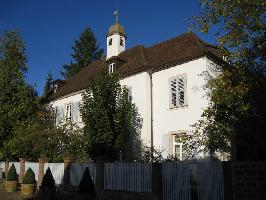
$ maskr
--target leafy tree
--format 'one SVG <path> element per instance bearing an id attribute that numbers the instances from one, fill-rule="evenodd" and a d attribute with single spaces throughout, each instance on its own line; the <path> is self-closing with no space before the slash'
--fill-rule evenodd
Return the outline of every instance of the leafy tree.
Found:
<path id="1" fill-rule="evenodd" d="M 72 62 L 68 65 L 68 64 L 63 65 L 63 71 L 61 71 L 61 73 L 66 79 L 75 74 L 96 60 L 101 58 L 103 54 L 103 49 L 99 49 L 99 44 L 97 44 L 97 40 L 94 34 L 90 28 L 86 28 L 81 34 L 79 39 L 75 41 L 75 43 L 73 47 L 72 45 L 73 53 L 71 56 L 74 60 L 74 62 L 70 61 Z"/>
<path id="2" fill-rule="evenodd" d="M 10 153 L 8 149 L 4 149 L 4 144 L 13 136 L 14 128 L 17 124 L 20 124 L 29 119 L 34 117 L 39 107 L 39 101 L 36 92 L 32 86 L 28 85 L 25 81 L 25 74 L 27 70 L 27 60 L 25 52 L 25 46 L 23 41 L 18 32 L 10 31 L 12 32 L 5 32 L 1 35 L 0 42 L 0 92 L 0 157 L 6 157 Z"/>
<path id="3" fill-rule="evenodd" d="M 49 71 L 47 76 L 46 81 L 44 88 L 43 95 L 45 96 L 52 90 L 53 84 L 53 78 L 51 72 L 52 71 Z"/>
<path id="4" fill-rule="evenodd" d="M 210 90 L 209 96 L 212 103 L 203 113 L 203 118 L 195 125 L 196 131 L 201 131 L 208 136 L 205 144 L 209 147 L 210 153 L 213 154 L 217 151 L 224 152 L 231 152 L 233 159 L 246 160 L 265 160 L 266 156 L 266 152 L 264 146 L 264 142 L 266 138 L 266 99 L 265 95 L 266 87 L 266 70 L 265 65 L 266 45 L 265 38 L 266 34 L 265 23 L 265 1 L 261 0 L 253 1 L 244 0 L 232 1 L 204 0 L 199 0 L 202 11 L 199 16 L 195 17 L 194 24 L 198 30 L 208 33 L 213 26 L 217 32 L 217 39 L 226 57 L 228 64 L 222 64 L 221 68 L 222 72 L 217 78 L 209 80 L 208 86 Z"/>
<path id="5" fill-rule="evenodd" d="M 108 75 L 107 73 L 103 75 L 92 79 L 89 87 L 83 95 L 82 116 L 84 123 L 84 133 L 89 155 L 94 159 L 98 156 L 106 156 L 110 158 L 115 159 L 118 152 L 120 151 L 124 152 L 127 142 L 129 138 L 133 120 L 134 105 L 129 101 L 127 89 L 119 84 L 119 78 L 117 74 Z"/>

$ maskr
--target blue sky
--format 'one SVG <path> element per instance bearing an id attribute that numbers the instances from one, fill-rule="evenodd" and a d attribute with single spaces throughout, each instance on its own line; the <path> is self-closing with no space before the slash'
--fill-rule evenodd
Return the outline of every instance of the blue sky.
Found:
<path id="1" fill-rule="evenodd" d="M 171 38 L 181 34 L 187 31 L 186 24 L 186 20 L 199 12 L 197 0 L 96 0 L 98 1 L 90 0 L 0 0 L 0 32 L 8 30 L 19 30 L 26 43 L 28 59 L 29 70 L 26 76 L 27 80 L 30 84 L 36 84 L 36 88 L 39 93 L 42 93 L 43 88 L 48 71 L 51 71 L 54 79 L 61 78 L 60 72 L 62 65 L 70 63 L 72 50 L 71 47 L 75 40 L 86 27 L 90 27 L 95 34 L 101 47 L 106 51 L 106 34 L 109 26 L 113 24 L 115 20 L 113 12 L 117 4 L 120 12 L 119 22 L 125 27 L 127 35 L 126 48 L 130 48 L 139 44 L 146 46 L 150 46 L 157 43 Z M 197 33 L 203 40 L 211 43 L 215 42 L 213 36 L 207 36 Z"/>

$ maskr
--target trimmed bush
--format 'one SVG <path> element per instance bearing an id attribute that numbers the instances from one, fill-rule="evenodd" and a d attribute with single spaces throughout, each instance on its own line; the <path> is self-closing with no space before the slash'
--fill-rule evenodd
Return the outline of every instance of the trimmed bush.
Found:
<path id="1" fill-rule="evenodd" d="M 12 164 L 8 172 L 7 177 L 7 181 L 18 181 L 17 174 L 17 172 L 15 168 L 14 164 Z"/>
<path id="2" fill-rule="evenodd" d="M 79 192 L 82 193 L 88 193 L 92 194 L 96 192 L 95 191 L 94 184 L 92 179 L 88 168 L 86 167 L 85 171 L 81 180 L 79 184 Z"/>
<path id="3" fill-rule="evenodd" d="M 41 186 L 44 187 L 51 187 L 51 188 L 55 186 L 55 181 L 51 172 L 50 168 L 48 166 L 48 169 L 47 169 L 42 181 Z"/>
<path id="4" fill-rule="evenodd" d="M 36 184 L 35 175 L 32 169 L 31 168 L 27 168 L 29 169 L 26 171 L 24 178 L 23 176 L 23 180 L 22 183 L 25 184 Z"/>

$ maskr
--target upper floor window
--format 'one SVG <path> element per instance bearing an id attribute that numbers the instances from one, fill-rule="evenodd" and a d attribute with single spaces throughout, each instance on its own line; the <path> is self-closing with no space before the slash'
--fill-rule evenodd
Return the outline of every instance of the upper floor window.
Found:
<path id="1" fill-rule="evenodd" d="M 120 46 L 124 47 L 124 41 L 122 37 L 120 37 Z"/>
<path id="2" fill-rule="evenodd" d="M 111 46 L 112 44 L 112 38 L 110 38 L 108 42 L 108 45 Z"/>
<path id="3" fill-rule="evenodd" d="M 185 106 L 187 105 L 187 94 L 186 78 L 186 74 L 182 74 L 177 76 L 169 78 L 170 98 L 170 108 L 175 108 Z"/>
<path id="4" fill-rule="evenodd" d="M 116 63 L 111 63 L 109 66 L 109 74 L 113 73 L 114 72 L 115 64 Z"/>
<path id="5" fill-rule="evenodd" d="M 128 99 L 131 103 L 133 98 L 132 95 L 132 87 L 131 86 L 127 87 L 129 86 L 126 87 L 128 91 Z"/>

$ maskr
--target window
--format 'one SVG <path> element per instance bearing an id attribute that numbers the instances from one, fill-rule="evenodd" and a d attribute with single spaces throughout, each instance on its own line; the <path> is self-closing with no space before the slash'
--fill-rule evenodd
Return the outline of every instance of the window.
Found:
<path id="1" fill-rule="evenodd" d="M 108 44 L 110 47 L 112 44 L 112 38 L 110 38 Z"/>
<path id="2" fill-rule="evenodd" d="M 181 161 L 185 159 L 186 159 L 186 154 L 184 148 L 184 144 L 182 142 L 182 136 L 185 135 L 184 133 L 182 134 L 174 134 L 172 135 L 173 139 L 172 142 L 173 140 L 173 154 L 177 159 Z"/>
<path id="3" fill-rule="evenodd" d="M 130 86 L 128 87 L 126 87 L 128 91 L 128 99 L 131 103 L 133 98 L 132 95 L 132 87 Z"/>
<path id="4" fill-rule="evenodd" d="M 53 90 L 54 88 L 54 93 L 56 93 L 58 88 L 58 86 L 59 85 L 55 84 Z"/>
<path id="5" fill-rule="evenodd" d="M 111 63 L 109 66 L 109 74 L 113 73 L 114 71 L 115 63 Z"/>
<path id="6" fill-rule="evenodd" d="M 122 37 L 120 37 L 120 46 L 124 47 L 124 41 Z"/>
<path id="7" fill-rule="evenodd" d="M 186 74 L 181 74 L 183 75 L 180 75 L 173 77 L 169 79 L 170 95 L 170 108 L 175 108 L 185 106 L 187 105 L 186 84 Z"/>
<path id="8" fill-rule="evenodd" d="M 72 117 L 72 108 L 71 104 L 67 104 L 69 105 L 66 105 L 66 121 L 69 122 L 71 121 Z"/>

